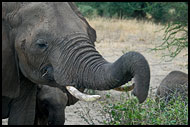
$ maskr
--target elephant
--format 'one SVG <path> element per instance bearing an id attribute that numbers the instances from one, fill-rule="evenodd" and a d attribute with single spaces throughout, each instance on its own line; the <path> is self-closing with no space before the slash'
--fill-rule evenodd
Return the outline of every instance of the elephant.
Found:
<path id="1" fill-rule="evenodd" d="M 45 85 L 38 85 L 37 92 L 36 112 L 35 121 L 34 125 L 64 125 L 65 121 L 65 108 L 67 104 L 68 98 L 66 93 L 65 93 L 60 89 L 56 87 L 52 87 Z"/>
<path id="2" fill-rule="evenodd" d="M 95 49 L 96 32 L 78 10 L 75 4 L 71 2 L 3 2 L 2 5 L 2 86 L 3 109 L 2 118 L 9 117 L 9 124 L 19 125 L 27 124 L 34 125 L 37 93 L 37 85 L 40 84 L 59 88 L 68 95 L 68 101 L 72 101 L 72 97 L 86 101 L 92 101 L 101 97 L 98 95 L 85 95 L 80 89 L 109 90 L 119 87 L 128 82 L 134 78 L 134 88 L 132 93 L 136 96 L 140 103 L 143 103 L 146 99 L 148 94 L 150 83 L 150 70 L 148 62 L 142 54 L 136 51 L 129 51 L 112 63 L 103 58 L 101 54 Z"/>
<path id="3" fill-rule="evenodd" d="M 51 87 L 47 85 L 37 85 L 36 102 L 34 125 L 63 125 L 65 121 L 65 107 L 68 106 L 75 104 L 78 100 L 78 99 L 74 97 L 69 93 L 63 92 L 66 90 L 55 87 Z M 11 99 L 7 97 L 3 97 L 2 100 L 2 110 L 2 118 L 8 118 L 9 116 L 9 121 L 7 122 L 10 124 L 14 124 L 15 121 L 18 121 L 19 123 L 23 120 L 25 113 L 31 112 L 32 109 L 32 113 L 34 109 L 28 108 L 26 107 L 30 107 L 31 104 L 33 104 L 34 98 L 34 96 L 31 100 L 31 98 L 27 99 L 25 95 L 25 93 L 23 93 L 20 97 L 15 99 Z M 33 83 L 29 83 L 23 80 L 21 81 L 21 85 L 22 91 L 26 86 L 32 88 Z M 28 118 L 24 119 L 26 124 L 32 122 L 29 118 L 31 118 L 29 115 Z M 23 111 L 16 115 L 19 115 L 14 117 L 12 116 L 15 116 L 11 114 L 13 114 L 18 112 L 19 110 Z M 23 109 L 19 109 L 21 105 L 20 103 L 24 103 L 21 108 Z M 10 107 L 10 106 L 11 105 L 17 108 L 11 108 Z M 80 91 L 84 91 L 84 89 L 80 89 Z M 30 92 L 29 90 L 25 92 Z M 10 113 L 11 112 L 10 118 L 9 115 Z"/>
<path id="4" fill-rule="evenodd" d="M 183 99 L 183 97 L 187 97 L 188 95 L 188 74 L 185 73 L 180 71 L 171 71 L 161 82 L 156 92 L 156 97 L 159 98 L 165 98 L 163 99 L 167 102 L 174 96 L 176 98 L 180 95 L 181 95 Z"/>

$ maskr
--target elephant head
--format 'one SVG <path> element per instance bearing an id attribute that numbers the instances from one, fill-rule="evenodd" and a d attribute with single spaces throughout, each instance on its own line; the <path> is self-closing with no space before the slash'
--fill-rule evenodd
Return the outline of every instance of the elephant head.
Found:
<path id="1" fill-rule="evenodd" d="M 64 125 L 65 121 L 65 108 L 67 104 L 68 98 L 66 93 L 65 93 L 60 89 L 55 87 L 51 87 L 46 85 L 40 85 L 38 86 L 37 97 L 37 105 L 36 116 L 35 121 L 36 119 L 36 124 L 43 125 Z"/>
<path id="2" fill-rule="evenodd" d="M 188 95 L 188 74 L 185 73 L 180 71 L 171 71 L 161 82 L 157 90 L 156 95 L 156 101 L 159 98 L 165 98 L 163 99 L 167 102 L 174 96 L 176 99 L 179 96 L 181 96 L 184 101 L 185 99 Z"/>
<path id="3" fill-rule="evenodd" d="M 148 63 L 144 56 L 137 52 L 132 51 L 125 54 L 113 63 L 106 61 L 95 48 L 96 33 L 94 29 L 92 28 L 81 14 L 73 3 L 40 3 L 3 3 L 2 16 L 2 22 L 3 50 L 3 66 L 10 66 L 11 71 L 3 70 L 3 76 L 11 76 L 8 81 L 3 78 L 3 96 L 16 97 L 19 92 L 19 75 L 21 74 L 31 81 L 37 84 L 44 84 L 52 86 L 63 87 L 71 86 L 77 88 L 86 88 L 100 90 L 107 90 L 119 87 L 134 78 L 135 83 L 133 92 L 137 97 L 140 103 L 144 101 L 148 94 L 150 79 L 150 71 Z M 16 84 L 10 84 L 13 80 Z"/>

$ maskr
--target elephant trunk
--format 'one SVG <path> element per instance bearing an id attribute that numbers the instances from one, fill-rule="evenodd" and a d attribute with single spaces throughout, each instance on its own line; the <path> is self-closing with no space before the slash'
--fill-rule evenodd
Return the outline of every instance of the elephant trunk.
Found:
<path id="1" fill-rule="evenodd" d="M 138 99 L 140 103 L 144 102 L 148 94 L 150 79 L 150 71 L 148 63 L 146 60 L 140 53 L 136 52 L 128 52 L 122 56 L 116 61 L 114 63 L 102 62 L 103 63 L 98 66 L 97 64 L 97 69 L 93 70 L 94 69 L 88 68 L 88 69 L 85 74 L 86 74 L 84 78 L 87 77 L 86 79 L 90 79 L 90 81 L 86 80 L 85 81 L 84 86 L 87 88 L 101 90 L 107 90 L 111 89 L 116 88 L 128 82 L 133 78 L 135 83 L 133 93 Z M 92 70 L 92 71 L 88 71 L 91 70 Z"/>
<path id="2" fill-rule="evenodd" d="M 140 103 L 144 102 L 148 94 L 149 87 L 150 81 L 150 69 L 147 61 L 144 57 L 144 56 L 137 52 L 128 52 L 122 56 L 115 62 L 112 65 L 110 69 L 113 68 L 112 73 L 114 78 L 116 78 L 119 82 L 120 80 L 119 84 L 124 84 L 129 81 L 132 79 L 130 78 L 134 78 L 134 88 L 133 93 L 138 99 Z"/>
<path id="3" fill-rule="evenodd" d="M 134 77 L 135 83 L 134 91 L 133 92 L 138 98 L 140 103 L 144 101 L 148 94 L 150 78 L 150 72 L 148 63 L 144 57 L 140 53 L 136 52 L 129 52 L 120 57 L 116 62 L 112 63 L 107 62 L 96 50 L 92 44 L 84 37 L 79 37 L 74 40 L 79 40 L 68 44 L 67 48 L 62 49 L 63 52 L 67 54 L 61 58 L 62 60 L 59 67 L 55 69 L 55 79 L 58 84 L 66 86 L 70 85 L 79 88 L 86 88 L 100 90 L 107 90 L 115 88 L 120 86 L 128 82 Z"/>

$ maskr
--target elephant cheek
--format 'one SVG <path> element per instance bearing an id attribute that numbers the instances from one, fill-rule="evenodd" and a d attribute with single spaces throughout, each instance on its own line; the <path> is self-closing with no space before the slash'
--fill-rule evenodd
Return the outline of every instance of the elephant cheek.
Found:
<path id="1" fill-rule="evenodd" d="M 53 81 L 54 79 L 53 72 L 54 74 L 53 67 L 51 65 L 47 65 L 49 66 L 45 66 L 41 71 L 43 79 L 44 78 L 49 81 Z"/>
<path id="2" fill-rule="evenodd" d="M 66 85 L 72 86 L 72 82 L 71 84 L 72 79 L 70 78 L 68 73 L 65 71 L 63 70 L 66 70 L 61 67 L 55 67 L 54 70 L 54 79 L 58 85 L 59 84 L 61 86 L 68 86 Z"/>
<path id="3" fill-rule="evenodd" d="M 61 86 L 62 86 L 66 85 L 66 81 L 65 80 L 64 75 L 61 74 L 57 72 L 55 72 L 54 75 L 54 79 L 58 85 L 59 84 Z M 61 75 L 62 75 L 62 76 L 61 77 Z"/>

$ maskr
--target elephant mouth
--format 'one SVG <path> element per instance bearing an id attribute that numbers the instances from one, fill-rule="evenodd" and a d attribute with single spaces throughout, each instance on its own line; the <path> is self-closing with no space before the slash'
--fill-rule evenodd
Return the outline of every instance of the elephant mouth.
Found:
<path id="1" fill-rule="evenodd" d="M 43 67 L 42 68 L 40 72 L 41 72 L 41 77 L 44 79 L 50 81 L 48 82 L 55 81 L 54 79 L 53 73 L 53 71 L 54 73 L 52 65 L 49 64 Z"/>

